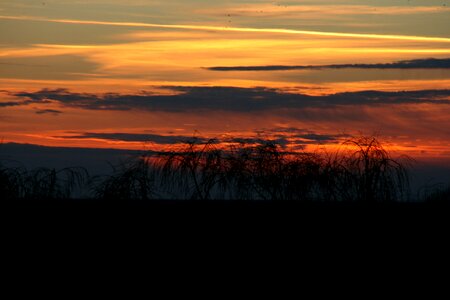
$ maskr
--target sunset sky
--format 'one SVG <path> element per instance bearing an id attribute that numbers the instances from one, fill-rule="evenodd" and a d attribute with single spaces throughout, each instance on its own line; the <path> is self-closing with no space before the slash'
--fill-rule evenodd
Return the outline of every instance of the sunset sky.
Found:
<path id="1" fill-rule="evenodd" d="M 335 145 L 350 135 L 378 133 L 388 140 L 393 148 L 416 157 L 431 157 L 450 162 L 450 0 L 327 0 L 289 1 L 230 0 L 226 1 L 192 0 L 149 1 L 145 0 L 0 0 L 0 136 L 4 142 L 26 143 L 49 146 L 138 149 L 173 145 L 194 135 L 203 138 L 219 138 L 222 142 L 274 140 L 287 147 L 312 149 Z"/>

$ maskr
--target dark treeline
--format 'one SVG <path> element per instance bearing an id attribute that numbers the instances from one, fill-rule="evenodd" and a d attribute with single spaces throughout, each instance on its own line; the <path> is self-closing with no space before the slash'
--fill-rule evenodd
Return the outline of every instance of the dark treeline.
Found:
<path id="1" fill-rule="evenodd" d="M 225 149 L 219 147 L 214 139 L 208 142 L 194 139 L 185 143 L 183 149 L 165 151 L 131 160 L 115 168 L 111 175 L 91 177 L 83 168 L 69 168 L 57 170 L 43 168 L 30 171 L 20 167 L 15 168 L 0 166 L 0 194 L 2 199 L 52 200 L 76 198 L 89 198 L 114 201 L 164 199 L 187 199 L 210 200 L 214 199 L 253 200 L 286 200 L 330 202 L 361 202 L 365 203 L 386 202 L 403 202 L 412 200 L 410 193 L 408 169 L 412 160 L 404 156 L 395 160 L 375 137 L 362 137 L 349 140 L 343 143 L 343 150 L 332 153 L 322 152 L 288 152 L 278 144 L 268 141 L 256 145 L 234 144 Z M 450 187 L 433 190 L 421 196 L 422 201 L 441 201 L 449 199 Z"/>

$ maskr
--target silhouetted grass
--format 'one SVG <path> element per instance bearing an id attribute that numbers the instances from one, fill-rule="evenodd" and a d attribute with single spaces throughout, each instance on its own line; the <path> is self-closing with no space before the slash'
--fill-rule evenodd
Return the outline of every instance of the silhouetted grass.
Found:
<path id="1" fill-rule="evenodd" d="M 23 198 L 30 199 L 67 199 L 71 197 L 72 193 L 77 187 L 81 189 L 89 176 L 85 169 L 81 168 L 65 168 L 60 170 L 43 168 L 40 168 L 26 173 L 23 176 L 24 181 L 23 188 Z"/>
<path id="2" fill-rule="evenodd" d="M 32 170 L 28 170 L 23 167 L 5 167 L 0 164 L 0 193 L 3 199 L 10 200 L 14 199 L 43 200 L 69 199 L 76 188 L 82 188 L 89 176 L 86 170 L 82 168 L 66 168 L 59 170 L 54 169 L 40 168 Z"/>
<path id="3" fill-rule="evenodd" d="M 131 200 L 148 200 L 153 198 L 155 194 L 154 177 L 154 170 L 146 157 L 122 163 L 117 167 L 113 167 L 113 174 L 108 176 L 98 176 L 91 179 L 90 185 L 93 191 L 93 196 L 98 199 L 117 201 L 133 199 Z"/>
<path id="4" fill-rule="evenodd" d="M 333 164 L 336 174 L 330 177 L 338 181 L 335 185 L 341 191 L 336 193 L 341 195 L 341 200 L 372 202 L 406 200 L 409 189 L 409 178 L 407 169 L 411 160 L 409 157 L 403 157 L 402 161 L 393 159 L 390 154 L 375 137 L 361 137 L 346 141 L 344 145 L 354 146 L 356 150 L 340 156 L 336 156 Z"/>
<path id="5" fill-rule="evenodd" d="M 23 180 L 22 171 L 18 168 L 7 168 L 0 165 L 0 194 L 3 200 L 8 200 L 19 199 L 22 195 Z"/>
<path id="6" fill-rule="evenodd" d="M 219 146 L 216 140 L 203 141 L 196 139 L 186 142 L 183 147 L 133 159 L 113 168 L 112 175 L 89 178 L 87 172 L 80 168 L 68 168 L 60 170 L 42 168 L 29 171 L 22 167 L 10 168 L 0 166 L 0 193 L 3 199 L 69 199 L 75 189 L 89 189 L 92 193 L 87 197 L 113 201 L 167 199 L 227 200 L 291 200 L 303 202 L 352 202 L 371 203 L 409 201 L 409 183 L 408 168 L 411 160 L 405 157 L 395 160 L 376 137 L 361 137 L 346 140 L 338 151 L 332 152 L 319 151 L 315 152 L 295 151 L 288 151 L 279 145 L 269 141 L 256 144 L 232 144 L 225 148 Z M 441 201 L 445 198 L 449 198 L 449 187 L 428 194 L 423 199 L 429 201 Z"/>
<path id="7" fill-rule="evenodd" d="M 162 180 L 161 185 L 170 189 L 181 188 L 188 199 L 242 199 L 320 201 L 360 201 L 367 202 L 398 201 L 407 199 L 409 184 L 406 159 L 402 162 L 393 159 L 376 138 L 363 137 L 349 140 L 343 144 L 349 148 L 339 153 L 330 154 L 325 153 L 288 152 L 283 150 L 281 146 L 271 142 L 264 142 L 256 146 L 243 144 L 230 146 L 229 149 L 218 149 L 214 139 L 202 144 L 196 140 L 188 142 L 183 150 L 164 152 L 160 153 L 154 167 L 159 170 Z"/>

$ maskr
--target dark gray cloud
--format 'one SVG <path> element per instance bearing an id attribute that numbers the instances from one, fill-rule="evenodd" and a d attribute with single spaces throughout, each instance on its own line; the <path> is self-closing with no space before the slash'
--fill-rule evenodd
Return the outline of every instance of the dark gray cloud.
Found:
<path id="1" fill-rule="evenodd" d="M 57 138 L 74 139 L 93 139 L 91 138 L 116 141 L 135 142 L 150 142 L 158 144 L 174 144 L 189 141 L 195 140 L 201 143 L 208 141 L 209 140 L 201 137 L 187 136 L 175 136 L 165 135 L 151 134 L 129 133 L 105 133 L 87 132 L 83 132 L 75 135 L 67 136 L 56 136 Z"/>
<path id="2" fill-rule="evenodd" d="M 332 69 L 450 69 L 450 58 L 441 59 L 431 58 L 425 59 L 407 60 L 390 63 L 366 64 L 342 64 L 320 65 L 277 65 L 255 66 L 217 66 L 205 68 L 205 69 L 213 71 L 276 71 L 299 70 L 309 70 Z"/>
<path id="3" fill-rule="evenodd" d="M 267 110 L 286 109 L 299 109 L 313 107 L 331 107 L 349 105 L 413 104 L 420 103 L 445 104 L 450 104 L 450 90 L 430 90 L 391 92 L 371 91 L 341 93 L 322 96 L 313 96 L 300 94 L 286 93 L 278 90 L 260 87 L 252 88 L 222 87 L 167 87 L 179 94 L 173 95 L 157 95 L 149 93 L 133 94 L 120 94 L 110 93 L 104 94 L 74 93 L 64 89 L 45 89 L 34 92 L 23 92 L 12 94 L 25 100 L 20 104 L 10 103 L 6 105 L 23 105 L 27 103 L 57 103 L 65 106 L 93 110 L 130 110 L 134 109 L 151 111 L 180 112 L 207 110 L 242 112 L 255 112 Z"/>
<path id="4" fill-rule="evenodd" d="M 112 171 L 111 165 L 120 165 L 120 163 L 130 158 L 138 157 L 146 153 L 150 153 L 150 151 L 125 150 L 113 149 L 80 148 L 72 147 L 47 147 L 30 144 L 2 143 L 0 146 L 0 161 L 4 166 L 13 167 L 26 167 L 32 169 L 42 167 L 60 169 L 71 167 L 82 167 L 89 171 L 90 175 L 94 176 L 97 175 L 110 174 Z"/>
<path id="5" fill-rule="evenodd" d="M 110 133 L 86 132 L 81 132 L 67 136 L 55 136 L 56 138 L 73 139 L 99 139 L 115 141 L 130 142 L 148 142 L 158 144 L 175 144 L 194 141 L 201 143 L 210 142 L 214 144 L 222 142 L 249 144 L 261 144 L 269 141 L 284 146 L 291 144 L 313 144 L 329 142 L 337 142 L 342 137 L 347 135 L 319 134 L 308 130 L 300 129 L 296 129 L 296 131 L 286 131 L 273 129 L 257 132 L 255 132 L 255 136 L 247 137 L 231 137 L 213 138 L 197 136 L 179 135 L 166 135 L 139 133 L 128 133 L 124 132 Z M 268 137 L 274 133 L 279 133 L 274 137 Z"/>
<path id="6" fill-rule="evenodd" d="M 282 137 L 274 138 L 276 139 L 270 138 L 253 137 L 247 138 L 249 137 L 243 138 L 237 137 L 235 138 L 229 138 L 223 139 L 223 142 L 237 143 L 244 144 L 263 144 L 267 142 L 272 142 L 282 146 L 286 146 L 290 143 L 289 142 L 286 138 Z"/>
<path id="7" fill-rule="evenodd" d="M 2 102 L 0 98 L 0 108 L 5 107 L 9 107 L 26 105 L 30 104 L 34 101 L 33 100 L 26 99 L 22 99 L 19 101 L 8 101 Z M 3 94 L 10 95 L 10 92 L 6 90 L 0 90 L 0 94 Z"/>
<path id="8" fill-rule="evenodd" d="M 36 114 L 50 114 L 57 115 L 62 113 L 62 111 L 51 109 L 41 109 L 43 110 L 38 110 L 37 109 Z"/>
<path id="9" fill-rule="evenodd" d="M 270 139 L 259 138 L 234 138 L 230 137 L 221 139 L 217 138 L 211 138 L 195 136 L 169 135 L 165 135 L 138 133 L 107 133 L 85 132 L 84 132 L 68 136 L 54 136 L 58 138 L 73 139 L 88 139 L 92 138 L 116 141 L 133 142 L 149 142 L 159 144 L 175 144 L 194 141 L 201 143 L 211 142 L 212 143 L 226 142 L 241 143 L 252 143 L 254 144 L 267 142 Z M 281 145 L 285 145 L 289 142 L 283 138 L 276 138 L 269 141 L 275 142 Z"/>
<path id="10" fill-rule="evenodd" d="M 19 102 L 10 101 L 6 102 L 0 102 L 0 107 L 9 107 L 14 106 L 27 105 L 23 103 L 25 102 Z"/>
<path id="11" fill-rule="evenodd" d="M 343 133 L 339 134 L 320 134 L 316 132 L 307 129 L 292 127 L 275 127 L 277 128 L 261 129 L 257 130 L 256 132 L 261 135 L 266 135 L 273 134 L 277 137 L 284 138 L 288 138 L 292 140 L 296 140 L 301 139 L 302 144 L 332 143 L 340 141 L 343 138 L 347 138 L 352 137 L 348 134 Z"/>
<path id="12" fill-rule="evenodd" d="M 345 137 L 349 137 L 346 135 L 340 135 L 322 134 L 310 133 L 307 133 L 303 134 L 296 135 L 293 137 L 309 140 L 315 142 L 322 142 L 324 143 L 335 142 L 339 140 L 339 138 Z"/>

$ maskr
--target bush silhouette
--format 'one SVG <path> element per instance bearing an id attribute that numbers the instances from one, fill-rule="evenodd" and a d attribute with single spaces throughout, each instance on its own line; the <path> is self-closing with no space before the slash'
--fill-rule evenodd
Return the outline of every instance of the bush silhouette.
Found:
<path id="1" fill-rule="evenodd" d="M 148 200 L 154 198 L 155 189 L 154 186 L 154 171 L 150 162 L 148 162 L 147 157 L 141 157 L 141 158 L 123 163 L 117 167 L 113 167 L 113 174 L 109 176 L 92 178 L 90 184 L 92 188 L 95 198 L 100 199 L 116 201 L 127 200 Z"/>
<path id="2" fill-rule="evenodd" d="M 409 183 L 408 170 L 410 159 L 406 158 L 394 160 L 376 137 L 360 137 L 346 140 L 338 151 L 330 152 L 321 151 L 311 152 L 286 150 L 280 145 L 270 141 L 262 141 L 256 144 L 232 143 L 225 147 L 213 139 L 206 141 L 195 139 L 185 142 L 181 148 L 152 153 L 126 162 L 114 168 L 112 175 L 99 177 L 89 178 L 89 185 L 93 198 L 116 201 L 162 199 L 166 198 L 207 200 L 216 199 L 317 201 L 326 202 L 362 202 L 367 203 L 401 201 L 408 200 Z M 24 168 L 7 168 L 0 165 L 0 193 L 3 199 L 70 199 L 75 188 L 85 188 L 89 176 L 83 168 L 68 168 L 60 170 L 42 168 L 29 171 Z M 448 189 L 440 192 L 435 198 L 448 196 Z"/>
<path id="3" fill-rule="evenodd" d="M 349 149 L 340 153 L 313 153 L 284 151 L 281 146 L 271 142 L 262 142 L 256 146 L 243 144 L 231 146 L 227 149 L 217 148 L 215 139 L 204 143 L 197 140 L 188 141 L 182 150 L 164 152 L 160 153 L 154 167 L 161 174 L 162 186 L 171 189 L 181 187 L 189 199 L 207 199 L 216 198 L 278 200 L 323 201 L 361 201 L 365 202 L 398 201 L 407 198 L 408 184 L 407 160 L 401 162 L 393 159 L 375 137 L 362 137 L 349 140 L 344 143 Z"/>
<path id="4" fill-rule="evenodd" d="M 22 167 L 9 168 L 0 166 L 0 194 L 3 199 L 10 200 L 14 199 L 43 200 L 68 199 L 76 188 L 82 188 L 89 176 L 86 170 L 82 168 L 66 168 L 59 170 L 54 169 L 40 168 L 29 171 Z"/>
<path id="5" fill-rule="evenodd" d="M 83 186 L 89 175 L 85 169 L 81 168 L 65 168 L 60 170 L 43 168 L 41 168 L 24 173 L 23 177 L 23 189 L 22 187 L 23 198 L 30 199 L 45 199 L 49 200 L 62 199 L 67 199 L 71 197 L 71 195 L 75 188 Z"/>
<path id="6" fill-rule="evenodd" d="M 223 151 L 215 147 L 215 140 L 210 140 L 204 143 L 196 139 L 192 139 L 194 140 L 185 142 L 185 147 L 180 151 L 174 151 L 160 152 L 157 157 L 153 162 L 153 168 L 158 171 L 161 180 L 161 185 L 166 191 L 176 189 L 180 190 L 188 199 L 196 199 L 207 200 L 212 198 L 214 192 L 225 192 L 227 188 L 226 174 L 227 170 L 226 158 Z"/>
<path id="7" fill-rule="evenodd" d="M 3 200 L 12 200 L 21 198 L 22 194 L 21 194 L 23 183 L 21 170 L 16 168 L 7 168 L 0 165 L 0 194 Z"/>
<path id="8" fill-rule="evenodd" d="M 337 183 L 347 191 L 342 194 L 344 200 L 357 200 L 366 202 L 387 201 L 397 201 L 405 199 L 409 186 L 409 178 L 407 170 L 410 160 L 408 157 L 404 157 L 403 162 L 393 159 L 376 138 L 372 137 L 362 137 L 346 141 L 344 144 L 356 147 L 355 151 L 341 157 L 340 162 L 336 167 L 341 170 L 336 178 L 343 181 Z"/>

